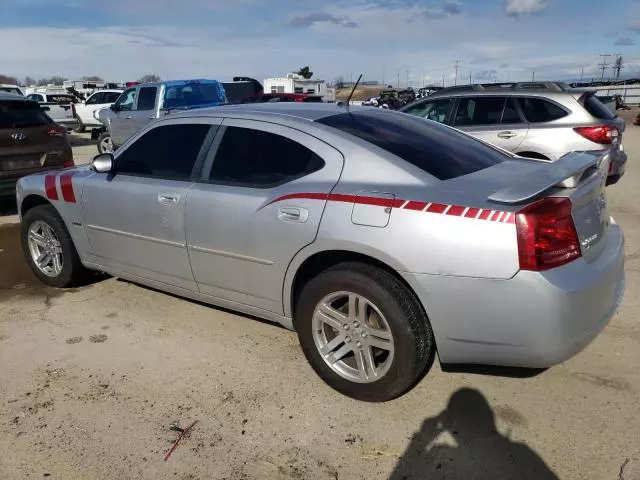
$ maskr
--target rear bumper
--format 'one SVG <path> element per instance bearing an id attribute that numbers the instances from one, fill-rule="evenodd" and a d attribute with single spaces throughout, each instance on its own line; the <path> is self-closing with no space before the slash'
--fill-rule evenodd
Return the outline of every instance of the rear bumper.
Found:
<path id="1" fill-rule="evenodd" d="M 54 120 L 56 123 L 68 129 L 69 130 L 77 128 L 79 124 L 78 120 L 74 118 L 71 118 L 67 119 L 62 119 Z"/>
<path id="2" fill-rule="evenodd" d="M 616 312 L 624 293 L 624 237 L 618 225 L 612 225 L 607 235 L 605 248 L 593 259 L 582 258 L 562 267 L 543 273 L 521 271 L 509 280 L 498 280 L 403 273 L 404 277 L 414 289 L 425 307 L 433 328 L 441 363 L 462 363 L 544 368 L 563 362 L 580 352 L 597 336 Z"/>
<path id="3" fill-rule="evenodd" d="M 625 151 L 616 147 L 606 152 L 604 158 L 608 160 L 610 165 L 607 180 L 607 185 L 611 185 L 617 183 L 624 174 L 626 169 L 627 155 Z"/>

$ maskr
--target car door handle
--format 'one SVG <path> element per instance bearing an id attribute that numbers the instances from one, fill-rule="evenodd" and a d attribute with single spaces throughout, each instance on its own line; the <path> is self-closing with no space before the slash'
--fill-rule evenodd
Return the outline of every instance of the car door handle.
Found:
<path id="1" fill-rule="evenodd" d="M 125 119 L 132 119 L 132 116 L 126 116 Z"/>
<path id="2" fill-rule="evenodd" d="M 180 195 L 173 193 L 162 193 L 158 194 L 158 202 L 165 205 L 169 205 L 176 204 L 178 203 L 180 199 Z"/>
<path id="3" fill-rule="evenodd" d="M 502 131 L 504 132 L 500 132 L 496 135 L 500 138 L 507 139 L 517 136 L 519 134 L 509 131 Z"/>
<path id="4" fill-rule="evenodd" d="M 309 214 L 308 210 L 304 208 L 294 207 L 281 207 L 278 211 L 278 217 L 280 220 L 287 221 L 303 223 L 307 221 Z"/>

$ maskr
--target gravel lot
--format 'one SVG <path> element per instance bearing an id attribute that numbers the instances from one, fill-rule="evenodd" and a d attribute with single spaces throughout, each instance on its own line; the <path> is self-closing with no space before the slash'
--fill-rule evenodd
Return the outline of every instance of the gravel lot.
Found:
<path id="1" fill-rule="evenodd" d="M 436 361 L 427 377 L 408 395 L 387 404 L 362 404 L 335 393 L 317 378 L 302 355 L 295 334 L 271 324 L 192 302 L 113 278 L 100 279 L 90 286 L 65 292 L 45 287 L 30 273 L 20 251 L 15 205 L 3 204 L 0 225 L 0 479 L 40 478 L 85 479 L 394 479 L 551 478 L 574 479 L 640 479 L 640 330 L 637 313 L 640 308 L 640 171 L 635 164 L 640 155 L 640 128 L 629 123 L 624 142 L 630 158 L 626 176 L 608 191 L 611 211 L 627 235 L 627 292 L 621 309 L 600 337 L 575 359 L 528 379 L 468 372 L 444 373 Z M 89 140 L 74 135 L 76 163 L 85 163 L 96 150 Z M 165 463 L 162 458 L 178 434 L 175 429 L 198 422 Z"/>

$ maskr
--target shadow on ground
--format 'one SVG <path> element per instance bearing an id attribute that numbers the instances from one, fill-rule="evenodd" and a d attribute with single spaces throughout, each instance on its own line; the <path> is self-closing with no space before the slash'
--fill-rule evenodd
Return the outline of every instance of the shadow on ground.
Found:
<path id="1" fill-rule="evenodd" d="M 80 147 L 90 145 L 97 145 L 97 140 L 93 140 L 88 136 L 82 136 L 75 134 L 69 134 L 68 137 L 71 147 Z"/>
<path id="2" fill-rule="evenodd" d="M 559 479 L 540 457 L 526 444 L 514 442 L 497 431 L 494 412 L 485 397 L 476 389 L 463 388 L 456 391 L 451 397 L 446 409 L 436 416 L 428 418 L 424 421 L 419 431 L 415 433 L 409 446 L 398 462 L 389 480 L 456 479 L 478 479 L 557 480 Z"/>
<path id="3" fill-rule="evenodd" d="M 17 214 L 17 203 L 15 197 L 5 197 L 7 198 L 0 197 L 0 216 L 8 216 Z"/>

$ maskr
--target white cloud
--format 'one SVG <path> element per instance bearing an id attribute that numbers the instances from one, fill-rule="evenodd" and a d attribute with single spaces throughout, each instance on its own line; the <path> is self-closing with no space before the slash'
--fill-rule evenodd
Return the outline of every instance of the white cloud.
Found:
<path id="1" fill-rule="evenodd" d="M 547 0 L 505 0 L 504 6 L 504 10 L 507 16 L 514 17 L 539 13 L 547 8 Z"/>

